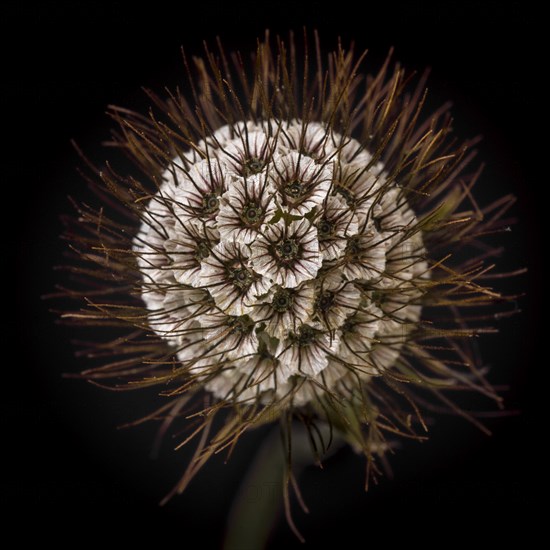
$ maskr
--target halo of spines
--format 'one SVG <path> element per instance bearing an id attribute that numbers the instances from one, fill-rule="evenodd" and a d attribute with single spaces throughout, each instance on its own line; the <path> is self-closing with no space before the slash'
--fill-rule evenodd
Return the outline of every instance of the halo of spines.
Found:
<path id="1" fill-rule="evenodd" d="M 482 208 L 471 193 L 481 171 L 469 171 L 475 140 L 458 144 L 452 135 L 448 105 L 428 116 L 424 115 L 425 77 L 412 86 L 412 78 L 389 56 L 375 76 L 363 77 L 364 56 L 340 45 L 324 62 L 317 34 L 312 52 L 305 38 L 302 58 L 295 38 L 273 40 L 267 33 L 251 60 L 206 47 L 204 58 L 184 58 L 189 94 L 177 90 L 164 99 L 148 91 L 154 107 L 146 116 L 113 106 L 109 112 L 117 126 L 111 144 L 126 154 L 138 168 L 134 175 L 121 175 L 110 164 L 101 169 L 89 165 L 89 180 L 103 206 L 76 205 L 77 217 L 67 218 L 65 238 L 72 244 L 74 288 L 61 288 L 63 294 L 80 302 L 80 308 L 63 314 L 64 319 L 78 325 L 104 327 L 117 333 L 111 341 L 83 345 L 82 353 L 102 364 L 81 373 L 84 379 L 119 390 L 155 386 L 169 400 L 144 420 L 192 417 L 202 423 L 184 442 L 198 441 L 194 458 L 173 492 L 181 492 L 209 457 L 233 446 L 246 430 L 278 418 L 287 437 L 290 418 L 301 418 L 310 432 L 319 421 L 330 425 L 367 457 L 369 476 L 378 474 L 377 458 L 391 446 L 388 437 L 426 438 L 426 427 L 419 408 L 431 399 L 479 424 L 477 420 L 453 404 L 445 391 L 469 389 L 501 402 L 483 376 L 482 364 L 470 339 L 492 329 L 478 309 L 507 299 L 484 284 L 493 250 L 479 244 L 484 234 L 502 231 L 508 223 L 504 217 L 514 198 L 505 196 Z M 369 217 L 382 227 L 385 258 L 372 267 L 387 285 L 373 289 L 368 276 L 349 275 L 354 283 L 332 279 L 338 259 L 330 256 L 319 268 L 330 289 L 347 284 L 362 305 L 339 335 L 331 327 L 328 315 L 306 329 L 294 329 L 275 346 L 271 339 L 249 331 L 255 317 L 243 306 L 233 315 L 223 314 L 203 286 L 177 280 L 159 243 L 174 230 L 159 219 L 185 225 L 188 206 L 175 198 L 175 185 L 180 174 L 190 175 L 199 161 L 207 174 L 216 172 L 228 141 L 240 145 L 243 152 L 269 166 L 278 147 L 293 147 L 322 163 L 357 163 L 372 179 L 362 188 L 359 208 L 349 216 L 350 238 Z M 285 361 L 289 342 L 307 338 L 322 344 L 329 369 L 323 369 L 319 377 L 281 376 L 281 361 Z M 247 357 L 240 376 L 228 385 L 240 345 Z M 391 217 L 402 207 L 413 213 L 410 223 L 392 225 Z M 254 177 L 231 150 L 228 154 L 239 177 Z M 219 236 L 205 218 L 204 232 L 216 247 Z M 327 188 L 327 196 L 346 202 L 333 180 Z M 222 427 L 214 430 L 214 419 L 227 410 Z M 380 204 L 393 193 L 393 211 Z M 198 317 L 211 319 L 208 327 L 194 325 Z M 148 229 L 146 240 L 135 234 L 139 226 Z M 227 190 L 221 187 L 212 192 L 223 201 Z M 185 311 L 185 322 L 172 317 L 175 311 Z M 175 291 L 182 293 L 182 302 L 170 302 Z M 404 255 L 391 253 L 408 242 Z M 467 260 L 455 260 L 453 254 L 458 249 Z M 336 345 L 347 347 L 345 353 L 336 353 Z M 266 135 L 258 144 L 258 127 Z M 354 265 L 350 251 L 344 264 Z M 249 356 L 253 339 L 257 356 Z M 201 344 L 208 330 L 209 346 Z M 310 227 L 319 228 L 313 214 Z M 377 208 L 385 213 L 376 220 Z M 392 369 L 382 368 L 391 360 Z"/>

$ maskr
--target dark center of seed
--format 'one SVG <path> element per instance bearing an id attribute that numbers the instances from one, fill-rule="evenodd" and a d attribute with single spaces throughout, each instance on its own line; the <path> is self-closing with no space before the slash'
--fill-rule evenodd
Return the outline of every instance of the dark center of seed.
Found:
<path id="1" fill-rule="evenodd" d="M 342 333 L 346 334 L 355 332 L 355 324 L 356 324 L 353 320 L 348 318 L 349 319 L 346 319 L 341 328 Z"/>
<path id="2" fill-rule="evenodd" d="M 358 257 L 361 253 L 361 247 L 359 241 L 357 237 L 352 237 L 352 238 L 348 240 L 346 248 L 346 254 L 352 257 Z"/>
<path id="3" fill-rule="evenodd" d="M 299 334 L 297 339 L 297 343 L 302 346 L 308 345 L 314 341 L 316 336 L 316 332 L 313 328 L 308 325 L 302 325 L 299 330 Z"/>
<path id="4" fill-rule="evenodd" d="M 272 302 L 272 306 L 276 311 L 281 313 L 289 310 L 293 305 L 293 295 L 289 290 L 285 289 L 281 289 L 276 292 Z"/>
<path id="5" fill-rule="evenodd" d="M 233 317 L 227 322 L 231 328 L 231 333 L 238 333 L 247 334 L 251 332 L 254 326 L 254 323 L 247 314 L 239 317 Z"/>
<path id="6" fill-rule="evenodd" d="M 293 259 L 297 256 L 299 249 L 298 245 L 294 239 L 285 239 L 277 248 L 278 253 L 282 260 L 288 260 Z"/>
<path id="7" fill-rule="evenodd" d="M 374 291 L 371 296 L 372 301 L 378 306 L 382 305 L 385 299 L 385 295 L 382 292 L 378 291 Z"/>
<path id="8" fill-rule="evenodd" d="M 261 172 L 265 165 L 264 161 L 256 157 L 251 157 L 243 162 L 243 172 L 245 176 L 253 175 Z"/>
<path id="9" fill-rule="evenodd" d="M 255 204 L 251 203 L 251 204 L 246 205 L 241 216 L 241 218 L 245 224 L 250 225 L 254 225 L 258 223 L 261 219 L 263 213 L 262 209 Z"/>
<path id="10" fill-rule="evenodd" d="M 199 262 L 209 257 L 210 255 L 210 249 L 207 243 L 203 241 L 200 241 L 197 245 L 197 246 L 195 250 L 195 257 Z"/>
<path id="11" fill-rule="evenodd" d="M 206 214 L 211 214 L 217 212 L 219 205 L 219 200 L 217 195 L 213 193 L 209 193 L 204 196 L 203 201 L 203 212 Z"/>
<path id="12" fill-rule="evenodd" d="M 325 218 L 323 218 L 317 226 L 318 232 L 318 236 L 319 240 L 323 240 L 328 238 L 332 235 L 333 227 L 332 223 Z"/>
<path id="13" fill-rule="evenodd" d="M 253 281 L 251 273 L 247 270 L 243 268 L 230 269 L 230 277 L 234 285 L 242 289 L 247 289 Z"/>
<path id="14" fill-rule="evenodd" d="M 335 296 L 333 292 L 325 291 L 318 297 L 316 305 L 318 310 L 325 311 L 329 310 L 333 306 Z"/>
<path id="15" fill-rule="evenodd" d="M 285 194 L 293 198 L 300 198 L 303 194 L 303 186 L 301 182 L 296 180 L 290 182 L 285 186 L 284 190 Z"/>

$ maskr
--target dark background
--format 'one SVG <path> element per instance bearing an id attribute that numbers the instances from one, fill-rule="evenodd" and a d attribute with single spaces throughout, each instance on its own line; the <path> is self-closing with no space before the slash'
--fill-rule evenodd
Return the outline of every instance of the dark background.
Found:
<path id="1" fill-rule="evenodd" d="M 340 2 L 327 9 L 318 2 L 269 2 L 250 4 L 203 2 L 177 7 L 165 2 L 147 3 L 145 9 L 114 1 L 108 5 L 58 2 L 41 8 L 30 3 L 6 10 L 5 24 L 16 29 L 17 39 L 6 52 L 16 72 L 4 82 L 9 99 L 4 105 L 5 114 L 16 118 L 15 146 L 3 162 L 9 171 L 3 186 L 13 197 L 4 206 L 17 214 L 4 235 L 4 245 L 17 264 L 16 280 L 8 285 L 16 325 L 15 358 L 5 355 L 4 366 L 9 375 L 4 394 L 7 455 L 16 458 L 7 480 L 7 503 L 16 514 L 43 521 L 42 534 L 60 541 L 68 541 L 69 526 L 78 530 L 81 537 L 118 537 L 129 542 L 155 536 L 157 543 L 173 538 L 187 548 L 197 536 L 203 548 L 219 548 L 231 499 L 258 444 L 258 436 L 246 440 L 226 465 L 222 456 L 201 473 L 186 493 L 161 509 L 157 504 L 183 469 L 188 452 L 172 453 L 167 443 L 158 461 L 148 460 L 154 426 L 119 431 L 115 427 L 147 411 L 147 395 L 111 394 L 80 382 L 61 378 L 62 372 L 79 372 L 86 363 L 74 358 L 70 341 L 76 334 L 57 324 L 40 296 L 51 291 L 59 276 L 52 267 L 62 262 L 60 214 L 70 211 L 67 195 L 87 199 L 91 196 L 76 171 L 79 162 L 68 141 L 74 138 L 93 161 L 115 154 L 97 147 L 109 135 L 110 123 L 104 112 L 109 103 L 144 111 L 149 103 L 139 87 L 145 86 L 158 91 L 182 83 L 181 44 L 189 54 L 200 54 L 202 41 L 220 35 L 228 49 L 250 50 L 265 28 L 285 34 L 289 29 L 318 28 L 326 50 L 334 46 L 338 36 L 370 50 L 368 60 L 376 68 L 392 45 L 396 48 L 395 58 L 411 69 L 433 68 L 429 87 L 437 103 L 452 99 L 457 131 L 462 138 L 483 134 L 479 157 L 488 164 L 477 193 L 487 200 L 512 191 L 519 199 L 513 213 L 520 221 L 502 240 L 507 255 L 498 263 L 503 270 L 529 266 L 529 275 L 502 284 L 506 290 L 530 290 L 519 302 L 524 313 L 500 323 L 501 334 L 487 337 L 480 343 L 494 383 L 512 388 L 504 392 L 508 409 L 522 414 L 486 421 L 495 434 L 490 439 L 460 419 L 442 418 L 431 428 L 432 440 L 426 444 L 406 443 L 393 459 L 394 480 L 384 479 L 366 495 L 363 491 L 364 463 L 350 451 L 339 452 L 322 470 L 308 469 L 301 482 L 311 515 L 295 514 L 309 545 L 335 542 L 346 548 L 356 536 L 361 547 L 379 540 L 394 543 L 476 539 L 478 530 L 495 542 L 531 528 L 518 514 L 531 506 L 531 489 L 538 485 L 534 400 L 530 377 L 539 375 L 534 345 L 541 345 L 537 310 L 542 279 L 539 268 L 541 222 L 537 208 L 532 133 L 538 118 L 532 89 L 536 88 L 534 18 L 522 2 L 444 2 L 434 6 L 421 2 L 364 2 L 365 12 L 357 12 L 351 3 Z M 270 548 L 300 546 L 282 519 L 273 535 Z M 13 229 L 21 240 L 13 251 L 9 243 Z"/>

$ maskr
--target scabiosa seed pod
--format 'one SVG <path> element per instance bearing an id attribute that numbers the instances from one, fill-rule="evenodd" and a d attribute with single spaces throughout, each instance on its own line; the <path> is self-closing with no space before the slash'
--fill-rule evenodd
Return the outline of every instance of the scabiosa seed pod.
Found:
<path id="1" fill-rule="evenodd" d="M 389 58 L 375 76 L 362 76 L 363 57 L 339 47 L 324 64 L 317 35 L 314 69 L 305 43 L 303 61 L 293 40 L 272 42 L 267 34 L 248 64 L 241 56 L 206 50 L 205 58 L 187 62 L 189 95 L 177 93 L 163 99 L 150 92 L 155 107 L 148 116 L 113 107 L 110 112 L 118 127 L 112 141 L 136 163 L 135 174 L 119 174 L 107 164 L 90 178 L 103 203 L 100 207 L 78 206 L 78 216 L 68 221 L 67 236 L 79 258 L 79 287 L 66 292 L 81 302 L 81 309 L 64 316 L 82 325 L 116 327 L 124 332 L 88 351 L 91 357 L 113 358 L 81 374 L 84 379 L 118 389 L 157 386 L 166 403 L 148 418 L 164 418 L 163 431 L 178 416 L 201 421 L 183 441 L 197 440 L 196 454 L 171 494 L 182 492 L 209 456 L 232 447 L 245 432 L 267 422 L 280 422 L 289 451 L 292 419 L 303 420 L 318 455 L 330 444 L 317 426 L 327 426 L 367 458 L 368 479 L 379 474 L 379 462 L 397 437 L 426 438 L 427 430 L 421 410 L 430 406 L 430 398 L 480 424 L 450 400 L 448 391 L 470 389 L 501 403 L 483 375 L 471 345 L 472 338 L 486 332 L 484 308 L 507 300 L 485 284 L 487 247 L 479 244 L 483 236 L 506 228 L 502 217 L 514 200 L 509 196 L 480 207 L 471 193 L 480 171 L 469 171 L 472 141 L 458 144 L 451 134 L 451 119 L 445 107 L 426 117 L 424 79 L 415 88 L 400 65 L 391 66 Z M 288 460 L 285 491 L 293 479 Z"/>

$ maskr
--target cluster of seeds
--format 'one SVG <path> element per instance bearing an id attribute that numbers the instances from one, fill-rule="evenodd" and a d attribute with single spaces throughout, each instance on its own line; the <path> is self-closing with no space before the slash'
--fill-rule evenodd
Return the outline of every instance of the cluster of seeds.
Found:
<path id="1" fill-rule="evenodd" d="M 185 159 L 174 158 L 165 171 L 157 191 L 143 212 L 142 225 L 133 246 L 142 277 L 141 297 L 147 308 L 149 327 L 172 346 L 180 363 L 218 398 L 241 402 L 280 399 L 291 394 L 295 404 L 305 404 L 321 392 L 344 391 L 348 382 L 382 374 L 394 365 L 411 327 L 418 324 L 421 312 L 419 301 L 429 274 L 418 220 L 407 201 L 407 194 L 385 171 L 384 166 L 355 140 L 338 134 L 323 124 L 298 120 L 286 122 L 271 119 L 223 126 L 188 152 Z"/>

